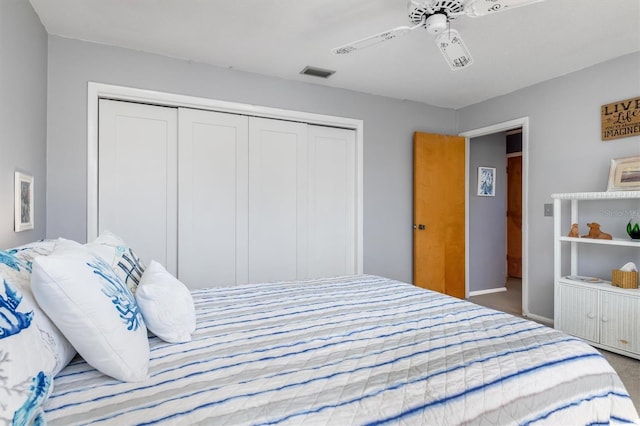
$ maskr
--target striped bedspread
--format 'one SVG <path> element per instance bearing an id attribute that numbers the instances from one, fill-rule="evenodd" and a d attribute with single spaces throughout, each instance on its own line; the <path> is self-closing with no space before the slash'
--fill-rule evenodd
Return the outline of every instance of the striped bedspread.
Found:
<path id="1" fill-rule="evenodd" d="M 639 417 L 617 374 L 601 355 L 587 344 L 553 329 L 529 321 L 389 279 L 367 275 L 350 277 L 193 290 L 199 324 L 192 342 L 172 345 L 151 337 L 150 379 L 140 383 L 122 383 L 104 376 L 77 358 L 54 379 L 54 390 L 46 407 L 46 419 L 51 426 L 93 423 L 120 425 L 165 423 L 179 425 L 289 424 L 300 425 L 400 424 L 409 425 L 494 424 L 568 424 L 633 423 Z"/>

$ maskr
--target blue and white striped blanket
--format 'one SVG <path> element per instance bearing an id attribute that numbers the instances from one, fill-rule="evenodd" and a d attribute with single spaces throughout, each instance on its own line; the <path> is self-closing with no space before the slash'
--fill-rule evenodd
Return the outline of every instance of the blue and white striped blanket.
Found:
<path id="1" fill-rule="evenodd" d="M 639 417 L 622 383 L 610 365 L 597 351 L 579 340 L 542 325 L 393 280 L 367 275 L 352 277 L 193 290 L 199 324 L 192 343 L 170 344 L 151 337 L 150 379 L 140 383 L 123 383 L 104 376 L 79 359 L 73 362 L 54 379 L 54 390 L 46 406 L 46 419 L 52 425 L 95 423 L 123 425 L 164 423 L 180 425 L 291 424 L 317 425 L 386 424 L 436 425 L 450 424 L 568 424 L 631 423 Z"/>

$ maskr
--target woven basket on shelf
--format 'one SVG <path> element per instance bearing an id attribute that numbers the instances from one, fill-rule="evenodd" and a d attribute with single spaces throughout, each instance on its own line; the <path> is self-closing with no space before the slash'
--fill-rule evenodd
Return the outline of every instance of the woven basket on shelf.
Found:
<path id="1" fill-rule="evenodd" d="M 638 277 L 639 275 L 637 271 L 623 271 L 614 269 L 612 272 L 612 278 L 611 282 L 613 286 L 624 288 L 628 288 L 633 289 L 638 288 Z"/>

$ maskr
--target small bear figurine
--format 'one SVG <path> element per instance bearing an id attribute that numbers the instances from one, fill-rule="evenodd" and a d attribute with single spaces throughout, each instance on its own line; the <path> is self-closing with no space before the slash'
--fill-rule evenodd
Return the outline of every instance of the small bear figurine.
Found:
<path id="1" fill-rule="evenodd" d="M 579 230 L 578 225 L 579 224 L 576 223 L 572 224 L 568 237 L 573 237 L 577 238 L 581 235 L 579 235 Z"/>
<path id="2" fill-rule="evenodd" d="M 600 224 L 594 222 L 592 223 L 587 223 L 587 225 L 590 229 L 588 235 L 584 235 L 581 237 L 585 238 L 600 239 L 605 239 L 610 240 L 613 238 L 610 234 L 602 232 L 600 229 Z"/>

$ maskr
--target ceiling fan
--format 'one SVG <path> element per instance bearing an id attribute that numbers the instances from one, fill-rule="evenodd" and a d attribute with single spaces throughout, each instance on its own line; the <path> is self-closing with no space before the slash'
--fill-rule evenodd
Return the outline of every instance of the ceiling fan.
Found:
<path id="1" fill-rule="evenodd" d="M 544 0 L 410 0 L 408 4 L 408 15 L 411 25 L 397 27 L 356 41 L 333 49 L 332 52 L 336 54 L 347 54 L 383 42 L 387 41 L 421 28 L 426 29 L 428 33 L 436 35 L 436 43 L 452 70 L 458 70 L 470 66 L 473 62 L 472 57 L 457 30 L 450 28 L 450 21 L 461 16 L 479 17 L 521 6 L 539 2 Z"/>

